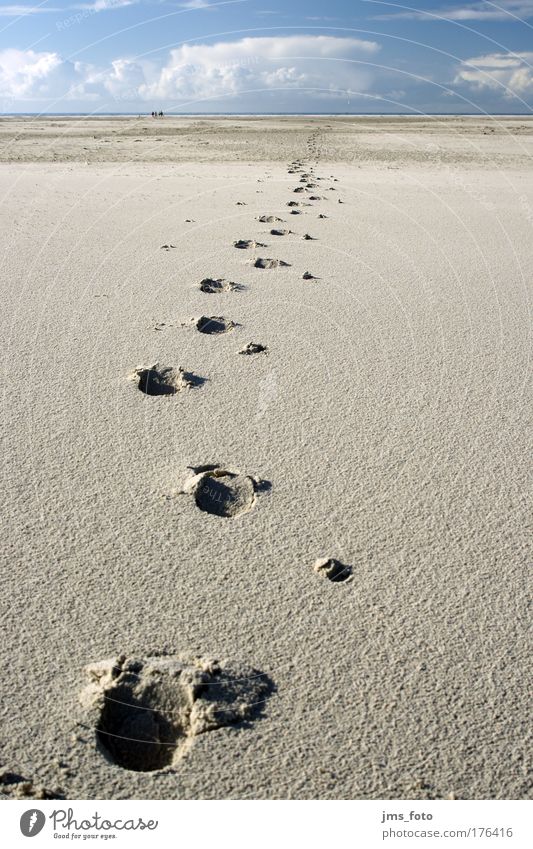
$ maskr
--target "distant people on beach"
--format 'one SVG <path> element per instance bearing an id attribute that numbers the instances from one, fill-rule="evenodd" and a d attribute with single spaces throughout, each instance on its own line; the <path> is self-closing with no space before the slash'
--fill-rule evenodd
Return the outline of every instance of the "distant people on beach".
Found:
<path id="1" fill-rule="evenodd" d="M 154 111 L 151 112 L 151 117 L 154 118 L 163 118 L 164 116 L 164 115 L 163 111 L 158 111 L 160 112 Z"/>

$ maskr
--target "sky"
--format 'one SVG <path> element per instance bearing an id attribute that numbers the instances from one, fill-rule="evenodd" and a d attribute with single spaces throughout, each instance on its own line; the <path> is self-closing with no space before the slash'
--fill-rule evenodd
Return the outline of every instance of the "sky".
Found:
<path id="1" fill-rule="evenodd" d="M 451 113 L 531 113 L 533 106 L 533 0 L 403 0 L 182 0 L 18 0 L 0 0 L 0 113 L 145 113 L 162 109 L 168 113 Z"/>

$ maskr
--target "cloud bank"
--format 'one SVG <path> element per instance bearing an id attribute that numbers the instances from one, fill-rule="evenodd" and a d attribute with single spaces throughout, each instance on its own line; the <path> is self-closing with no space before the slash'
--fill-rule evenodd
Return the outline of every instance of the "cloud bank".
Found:
<path id="1" fill-rule="evenodd" d="M 470 21 L 511 21 L 516 19 L 523 20 L 533 17 L 533 0 L 498 0 L 498 2 L 487 2 L 468 3 L 458 6 L 447 6 L 432 8 L 425 10 L 409 10 L 378 15 L 376 17 L 382 20 L 393 20 L 398 18 L 416 20 L 434 21 L 436 16 L 453 22 Z"/>
<path id="2" fill-rule="evenodd" d="M 466 60 L 462 63 L 455 77 L 455 84 L 466 84 L 471 88 L 478 91 L 484 90 L 491 90 L 499 92 L 507 99 L 522 97 L 533 93 L 533 52 L 523 52 L 519 53 L 493 53 Z"/>
<path id="3" fill-rule="evenodd" d="M 179 105 L 254 95 L 259 92 L 312 93 L 316 97 L 337 97 L 370 90 L 375 77 L 373 62 L 380 48 L 376 42 L 346 37 L 296 35 L 285 37 L 254 37 L 212 44 L 187 44 L 171 51 L 163 64 L 129 57 L 116 58 L 106 68 L 67 60 L 55 52 L 9 49 L 0 52 L 0 98 L 21 103 L 31 101 L 59 109 L 60 104 L 67 112 L 71 101 L 91 103 L 101 102 L 111 106 L 110 100 L 143 104 L 155 101 Z"/>

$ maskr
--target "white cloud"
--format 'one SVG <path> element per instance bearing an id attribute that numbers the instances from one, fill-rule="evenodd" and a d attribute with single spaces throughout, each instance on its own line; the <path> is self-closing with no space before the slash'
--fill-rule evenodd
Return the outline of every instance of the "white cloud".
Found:
<path id="1" fill-rule="evenodd" d="M 303 90 L 319 97 L 336 97 L 340 92 L 350 94 L 371 90 L 375 75 L 371 60 L 380 49 L 376 42 L 329 36 L 296 35 L 285 37 L 244 38 L 233 42 L 185 45 L 171 51 L 164 65 L 122 57 L 115 60 L 106 68 L 68 62 L 54 52 L 7 50 L 0 52 L 0 96 L 22 101 L 56 99 L 100 101 L 109 105 L 109 99 L 140 103 L 163 102 L 180 104 L 218 99 L 223 109 L 225 98 L 250 95 L 256 101 L 258 92 L 298 93 L 298 105 L 302 107 Z"/>
<path id="2" fill-rule="evenodd" d="M 92 3 L 83 4 L 73 7 L 74 8 L 92 10 L 96 12 L 119 8 L 137 4 L 140 0 L 93 0 Z"/>
<path id="3" fill-rule="evenodd" d="M 42 14 L 59 13 L 65 13 L 71 10 L 84 10 L 96 12 L 125 7 L 139 3 L 141 0 L 93 0 L 93 2 L 87 3 L 79 3 L 61 8 L 43 4 L 35 6 L 19 4 L 4 5 L 0 6 L 0 17 L 18 17 Z"/>
<path id="4" fill-rule="evenodd" d="M 296 35 L 285 37 L 244 38 L 234 42 L 222 42 L 211 45 L 186 45 L 171 51 L 168 61 L 155 80 L 148 84 L 144 93 L 147 97 L 201 99 L 219 97 L 257 90 L 282 88 L 286 89 L 305 88 L 319 91 L 339 89 L 368 89 L 372 76 L 371 71 L 349 61 L 362 57 L 367 62 L 379 49 L 378 43 L 356 39 L 327 36 Z"/>
<path id="5" fill-rule="evenodd" d="M 498 0 L 498 2 L 483 1 L 470 3 L 459 6 L 446 6 L 438 8 L 430 8 L 426 10 L 412 10 L 380 15 L 376 17 L 389 20 L 398 18 L 431 21 L 438 17 L 453 21 L 511 21 L 517 18 L 523 20 L 533 17 L 533 0 Z"/>
<path id="6" fill-rule="evenodd" d="M 455 79 L 455 83 L 466 84 L 476 90 L 488 89 L 498 91 L 507 98 L 520 97 L 533 92 L 533 52 L 524 52 L 520 53 L 493 53 L 469 59 L 462 62 Z"/>
<path id="7" fill-rule="evenodd" d="M 211 4 L 203 0 L 188 0 L 179 4 L 182 8 L 191 9 L 201 9 L 208 8 Z"/>
<path id="8" fill-rule="evenodd" d="M 10 5 L 0 6 L 0 17 L 16 17 L 33 15 L 37 14 L 54 13 L 62 11 L 60 8 L 46 6 Z"/>
<path id="9" fill-rule="evenodd" d="M 43 96 L 52 96 L 57 88 L 64 90 L 66 81 L 65 73 L 69 70 L 69 63 L 64 62 L 58 54 L 50 52 L 37 53 L 31 50 L 24 51 L 13 49 L 8 49 L 0 52 L 0 96 L 6 98 L 25 99 L 29 96 L 39 98 Z"/>

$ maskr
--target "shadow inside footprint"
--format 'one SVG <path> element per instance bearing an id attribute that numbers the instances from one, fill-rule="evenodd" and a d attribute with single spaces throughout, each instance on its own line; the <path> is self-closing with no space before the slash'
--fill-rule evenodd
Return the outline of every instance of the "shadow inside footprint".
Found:
<path id="1" fill-rule="evenodd" d="M 180 706 L 179 689 L 175 696 L 176 717 L 170 714 L 165 715 L 156 708 L 157 701 L 148 689 L 136 688 L 137 676 L 134 671 L 123 684 L 117 685 L 106 699 L 97 731 L 97 739 L 116 764 L 128 770 L 147 772 L 161 769 L 172 763 L 176 747 L 180 741 L 185 739 L 186 732 L 179 720 Z"/>
<path id="2" fill-rule="evenodd" d="M 221 665 L 217 662 L 196 657 L 191 659 L 163 655 L 143 658 L 120 657 L 103 661 L 88 668 L 91 681 L 81 700 L 97 712 L 96 735 L 98 746 L 107 758 L 122 768 L 138 772 L 149 772 L 163 769 L 175 762 L 193 737 L 224 726 L 242 724 L 261 714 L 266 699 L 274 690 L 273 682 L 265 675 L 252 668 L 238 665 Z"/>
<path id="3" fill-rule="evenodd" d="M 209 317 L 203 316 L 197 320 L 196 325 L 198 331 L 204 334 L 214 335 L 226 333 L 236 327 L 236 323 L 221 316 L 213 316 Z"/>
<path id="4" fill-rule="evenodd" d="M 138 378 L 138 388 L 145 394 L 153 396 L 166 395 L 173 395 L 184 389 L 202 385 L 205 381 L 205 379 L 184 371 L 181 367 L 177 368 L 156 364 L 148 368 L 140 368 L 135 370 L 134 376 Z"/>
<path id="5" fill-rule="evenodd" d="M 224 279 L 219 279 L 205 278 L 200 282 L 199 287 L 202 292 L 207 293 L 221 293 L 240 290 L 244 287 L 231 281 L 228 281 Z"/>
<path id="6" fill-rule="evenodd" d="M 257 247 L 265 247 L 264 243 L 257 242 L 254 240 L 238 240 L 234 242 L 234 247 L 240 249 L 254 249 Z"/>
<path id="7" fill-rule="evenodd" d="M 333 558 L 323 558 L 316 561 L 314 565 L 314 571 L 333 582 L 344 582 L 349 580 L 352 576 L 353 571 L 351 566 L 346 565 Z"/>
<path id="8" fill-rule="evenodd" d="M 245 347 L 241 349 L 238 353 L 242 355 L 253 355 L 261 353 L 268 353 L 268 347 L 259 343 L 249 342 Z"/>
<path id="9" fill-rule="evenodd" d="M 254 263 L 254 267 L 262 269 L 270 269 L 280 267 L 289 267 L 290 264 L 282 260 L 267 258 L 257 258 Z"/>
<path id="10" fill-rule="evenodd" d="M 181 491 L 184 494 L 193 495 L 197 507 L 204 512 L 221 517 L 232 518 L 248 512 L 253 508 L 256 500 L 256 493 L 263 493 L 271 488 L 270 482 L 235 471 L 229 470 L 214 464 L 195 467 L 189 467 L 188 475 Z"/>
<path id="11" fill-rule="evenodd" d="M 201 510 L 220 517 L 233 518 L 252 509 L 255 501 L 255 487 L 253 479 L 248 476 L 235 474 L 218 468 L 205 474 L 195 494 L 196 504 Z"/>

